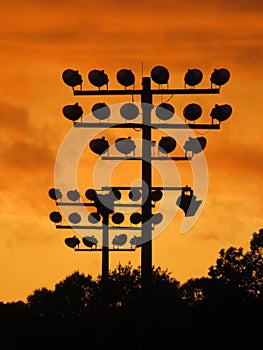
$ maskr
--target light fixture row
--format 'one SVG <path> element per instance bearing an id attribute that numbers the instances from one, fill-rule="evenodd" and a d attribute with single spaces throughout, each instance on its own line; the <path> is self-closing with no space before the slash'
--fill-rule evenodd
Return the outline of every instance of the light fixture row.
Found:
<path id="1" fill-rule="evenodd" d="M 88 221 L 92 224 L 96 224 L 101 222 L 102 221 L 102 217 L 100 213 L 96 212 L 92 212 L 87 217 Z M 113 223 L 118 225 L 124 222 L 125 218 L 124 214 L 120 212 L 116 212 L 112 214 L 111 219 Z M 80 214 L 76 212 L 72 212 L 74 213 L 69 214 L 68 219 L 69 222 L 75 225 L 79 224 L 82 220 L 82 218 Z M 58 224 L 62 221 L 62 217 L 61 213 L 57 211 L 52 211 L 49 216 L 50 220 L 56 224 Z M 137 225 L 142 222 L 142 214 L 138 212 L 135 212 L 130 215 L 130 222 L 133 224 Z M 157 213 L 152 215 L 151 219 L 151 223 L 155 225 L 159 224 L 162 220 L 163 219 L 163 215 L 161 213 Z"/>
<path id="2" fill-rule="evenodd" d="M 221 123 L 226 120 L 231 116 L 232 112 L 232 107 L 227 104 L 215 104 L 210 113 L 212 120 L 216 120 Z M 82 107 L 77 103 L 64 106 L 62 110 L 64 117 L 70 120 L 74 123 L 83 117 L 84 112 Z M 170 120 L 175 114 L 175 108 L 170 104 L 166 102 L 162 102 L 162 103 L 155 107 L 155 113 L 156 117 L 163 121 Z M 186 121 L 191 122 L 198 120 L 201 116 L 203 111 L 201 106 L 196 103 L 189 103 L 183 110 L 183 115 Z M 98 102 L 92 106 L 91 112 L 94 117 L 98 120 L 108 120 L 111 114 L 111 110 L 109 106 L 104 102 Z M 120 108 L 120 115 L 126 120 L 133 120 L 137 118 L 141 113 L 138 107 L 135 103 L 130 102 L 123 104 Z"/>
<path id="3" fill-rule="evenodd" d="M 137 201 L 141 199 L 142 194 L 140 189 L 135 188 L 131 188 L 128 193 L 128 195 L 129 199 L 133 201 Z M 55 188 L 51 188 L 48 192 L 50 198 L 55 201 L 60 200 L 64 197 L 60 189 Z M 70 201 L 75 202 L 79 201 L 81 197 L 80 192 L 76 189 L 72 190 L 70 190 L 66 192 L 66 196 Z M 163 193 L 160 189 L 155 189 L 150 192 L 151 200 L 154 202 L 160 201 L 162 199 Z M 85 197 L 89 200 L 92 201 L 96 201 L 97 197 L 99 196 L 98 191 L 97 191 L 93 189 L 87 189 L 85 193 Z M 120 190 L 114 189 L 113 189 L 108 193 L 112 194 L 112 198 L 116 201 L 120 200 L 122 195 Z"/>
<path id="4" fill-rule="evenodd" d="M 94 69 L 88 73 L 87 77 L 90 83 L 94 86 L 100 89 L 104 84 L 108 88 L 109 79 L 107 75 L 104 70 Z M 81 75 L 78 70 L 70 69 L 66 69 L 62 74 L 62 78 L 65 84 L 73 88 L 79 85 L 82 90 L 83 79 Z M 230 78 L 230 72 L 225 68 L 215 68 L 210 76 L 211 88 L 215 85 L 220 87 L 228 82 Z M 168 84 L 170 74 L 167 68 L 163 66 L 159 65 L 152 68 L 150 75 L 153 82 L 159 85 Z M 184 78 L 185 89 L 188 86 L 192 88 L 201 83 L 203 78 L 203 74 L 201 70 L 197 68 L 193 68 L 186 71 Z M 116 75 L 116 79 L 120 85 L 121 85 L 125 88 L 132 86 L 134 87 L 135 81 L 135 76 L 131 69 L 120 69 Z"/>
<path id="5" fill-rule="evenodd" d="M 185 153 L 191 152 L 192 155 L 200 153 L 206 147 L 207 141 L 204 136 L 200 136 L 195 138 L 190 136 L 183 146 Z M 135 141 L 129 136 L 127 137 L 121 137 L 116 139 L 114 143 L 115 148 L 121 153 L 127 156 L 133 152 L 133 156 L 135 156 L 135 152 L 136 146 Z M 101 138 L 94 139 L 89 142 L 89 146 L 92 151 L 100 156 L 109 152 L 110 145 L 108 141 L 103 135 Z M 158 143 L 158 152 L 166 155 L 172 152 L 176 149 L 177 143 L 173 137 L 169 136 L 162 136 Z M 152 147 L 156 147 L 156 141 L 151 141 Z"/>
<path id="6" fill-rule="evenodd" d="M 117 189 L 113 189 L 106 194 L 98 194 L 96 190 L 92 189 L 87 189 L 85 193 L 86 198 L 94 202 L 94 206 L 98 210 L 89 214 L 88 219 L 91 223 L 98 223 L 104 215 L 112 214 L 112 221 L 117 224 L 124 222 L 124 215 L 119 212 L 114 212 L 114 201 L 117 201 L 121 199 L 121 192 Z M 197 200 L 197 197 L 193 194 L 193 190 L 187 186 L 187 188 L 181 190 L 181 194 L 176 201 L 176 205 L 183 210 L 186 216 L 194 216 L 202 202 L 201 200 Z M 163 191 L 159 189 L 155 189 L 150 192 L 151 201 L 156 202 L 160 201 L 163 196 Z M 141 191 L 136 188 L 132 188 L 129 192 L 129 198 L 135 201 L 139 200 L 141 197 Z M 49 192 L 50 199 L 57 200 L 62 198 L 62 194 L 59 189 L 51 188 Z M 142 220 L 142 214 L 138 212 L 131 213 L 130 220 L 132 224 L 139 224 Z M 62 215 L 57 211 L 53 211 L 50 215 L 50 220 L 56 224 L 62 221 Z M 80 196 L 78 190 L 72 190 L 67 192 L 67 195 L 70 200 L 74 202 L 79 200 Z M 69 221 L 76 224 L 80 222 L 82 217 L 77 213 L 71 213 L 69 219 Z M 158 213 L 153 215 L 151 219 L 153 224 L 157 224 L 161 222 L 163 217 L 161 213 Z"/>
<path id="7" fill-rule="evenodd" d="M 118 247 L 125 245 L 128 239 L 127 235 L 123 233 L 118 235 L 117 235 L 112 239 L 112 243 L 113 247 L 117 246 Z M 96 248 L 98 243 L 98 242 L 97 238 L 93 235 L 91 236 L 86 236 L 82 237 L 82 241 L 85 246 L 92 249 L 94 245 Z M 74 249 L 79 246 L 80 242 L 80 239 L 76 236 L 74 235 L 73 237 L 69 237 L 65 238 L 65 244 L 69 247 Z M 130 239 L 129 244 L 130 242 L 131 246 L 138 247 L 142 245 L 143 241 L 141 236 L 134 236 Z"/>

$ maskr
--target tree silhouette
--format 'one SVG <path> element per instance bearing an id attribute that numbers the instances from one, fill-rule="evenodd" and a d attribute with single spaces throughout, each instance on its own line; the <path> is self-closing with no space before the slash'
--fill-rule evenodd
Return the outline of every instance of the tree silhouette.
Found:
<path id="1" fill-rule="evenodd" d="M 130 262 L 127 265 L 123 266 L 119 263 L 116 268 L 109 272 L 108 294 L 108 302 L 111 309 L 121 308 L 126 308 L 130 306 L 134 306 L 138 301 L 141 287 L 140 280 L 141 273 L 140 268 L 134 268 Z M 101 288 L 101 274 L 98 278 L 98 283 Z"/>
<path id="2" fill-rule="evenodd" d="M 219 279 L 227 284 L 237 288 L 241 291 L 241 289 L 248 300 L 253 299 L 258 299 L 262 300 L 263 296 L 263 229 L 260 229 L 258 233 L 253 233 L 250 243 L 250 250 L 244 254 L 243 248 L 237 248 L 231 247 L 226 250 L 224 249 L 220 250 L 220 258 L 216 260 L 216 265 L 210 267 L 208 275 L 214 279 Z"/>
<path id="3" fill-rule="evenodd" d="M 78 316 L 98 308 L 98 299 L 99 291 L 97 282 L 92 280 L 92 276 L 90 275 L 86 276 L 78 272 L 74 272 L 74 273 L 66 278 L 60 283 L 56 284 L 54 294 L 56 301 L 60 306 L 61 316 L 65 317 Z"/>
<path id="4" fill-rule="evenodd" d="M 207 344 L 209 349 L 215 345 L 234 348 L 243 345 L 244 340 L 249 341 L 249 347 L 258 344 L 261 327 L 261 323 L 257 321 L 263 311 L 263 228 L 257 233 L 253 233 L 250 243 L 250 249 L 246 252 L 241 248 L 230 247 L 219 251 L 219 257 L 214 265 L 209 267 L 207 277 L 191 278 L 183 284 L 176 280 L 168 270 L 160 267 L 153 267 L 152 271 L 153 279 L 153 292 L 151 316 L 152 320 L 152 346 L 169 347 L 175 333 L 177 342 L 183 342 L 185 346 L 203 346 Z M 9 342 L 19 339 L 16 346 L 21 346 L 21 339 L 28 339 L 33 336 L 44 342 L 50 337 L 59 341 L 61 346 L 70 344 L 74 345 L 77 337 L 79 345 L 86 346 L 88 341 L 90 347 L 98 350 L 99 326 L 102 281 L 100 274 L 94 281 L 91 276 L 76 271 L 63 280 L 56 284 L 53 291 L 46 288 L 37 289 L 27 297 L 27 302 L 0 303 L 0 330 L 2 337 L 8 336 Z M 122 349 L 125 344 L 125 349 L 136 349 L 139 333 L 139 321 L 141 286 L 141 267 L 134 268 L 130 262 L 124 266 L 119 263 L 109 274 L 108 299 L 108 314 L 110 322 L 109 347 L 115 350 Z"/>

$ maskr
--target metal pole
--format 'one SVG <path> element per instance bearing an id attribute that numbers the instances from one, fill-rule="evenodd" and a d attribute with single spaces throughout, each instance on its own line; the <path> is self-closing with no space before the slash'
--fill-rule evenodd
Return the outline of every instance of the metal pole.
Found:
<path id="1" fill-rule="evenodd" d="M 104 350 L 109 347 L 107 343 L 108 327 L 109 326 L 108 319 L 107 311 L 108 301 L 108 288 L 109 266 L 109 231 L 108 227 L 109 221 L 109 213 L 104 213 L 102 221 L 103 226 L 102 229 L 102 276 L 101 299 L 101 304 L 100 327 L 100 349 Z"/>
<path id="2" fill-rule="evenodd" d="M 141 250 L 141 283 L 142 287 L 141 304 L 141 349 L 148 349 L 149 345 L 151 326 L 151 317 L 150 317 L 152 293 L 152 226 L 150 221 L 152 214 L 151 198 L 150 196 L 152 184 L 151 153 L 151 127 L 149 126 L 151 123 L 152 98 L 151 87 L 151 79 L 148 77 L 143 77 L 142 82 L 143 91 L 141 96 L 143 125 L 142 130 L 142 207 L 142 234 L 143 244 Z"/>

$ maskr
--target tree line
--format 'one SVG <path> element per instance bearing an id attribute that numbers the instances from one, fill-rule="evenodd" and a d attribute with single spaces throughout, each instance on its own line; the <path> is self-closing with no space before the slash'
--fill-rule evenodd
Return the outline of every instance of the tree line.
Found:
<path id="1" fill-rule="evenodd" d="M 252 234 L 249 250 L 245 252 L 243 248 L 230 247 L 219 251 L 219 256 L 214 264 L 208 268 L 208 277 L 192 278 L 182 283 L 173 277 L 171 272 L 158 266 L 152 268 L 153 284 L 152 293 L 151 324 L 152 344 L 154 348 L 158 346 L 168 346 L 172 349 L 182 343 L 186 346 L 192 346 L 213 349 L 220 346 L 234 349 L 245 344 L 249 346 L 261 344 L 261 338 L 263 307 L 263 228 Z M 51 344 L 87 346 L 88 349 L 99 349 L 102 278 L 100 274 L 96 279 L 77 271 L 56 284 L 54 290 L 43 288 L 34 290 L 27 298 L 26 302 L 0 302 L 0 333 L 2 338 L 8 338 L 9 344 L 21 345 L 22 343 Z M 141 287 L 141 267 L 134 268 L 130 262 L 126 265 L 118 264 L 109 274 L 107 294 L 107 309 L 109 349 L 136 349 L 139 340 Z"/>

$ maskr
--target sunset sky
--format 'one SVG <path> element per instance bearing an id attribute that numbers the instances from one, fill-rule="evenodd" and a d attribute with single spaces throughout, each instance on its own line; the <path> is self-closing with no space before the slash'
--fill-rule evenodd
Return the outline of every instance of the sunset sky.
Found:
<path id="1" fill-rule="evenodd" d="M 216 104 L 230 104 L 233 109 L 232 118 L 222 123 L 220 130 L 211 131 L 206 134 L 207 146 L 204 151 L 208 169 L 208 190 L 205 204 L 200 216 L 191 229 L 183 235 L 180 231 L 183 219 L 182 213 L 178 211 L 173 221 L 153 242 L 153 264 L 169 270 L 176 279 L 183 283 L 190 278 L 206 276 L 209 268 L 216 261 L 220 249 L 234 246 L 249 249 L 249 243 L 253 233 L 263 227 L 263 197 L 262 193 L 263 157 L 262 81 L 263 75 L 263 3 L 257 0 L 206 0 L 202 1 L 154 0 L 108 0 L 87 1 L 11 0 L 1 5 L 0 36 L 1 83 L 0 88 L 1 147 L 0 152 L 1 177 L 0 186 L 0 223 L 1 227 L 0 244 L 0 302 L 23 300 L 36 289 L 44 287 L 51 289 L 60 281 L 75 271 L 91 274 L 95 277 L 101 272 L 101 253 L 75 252 L 64 244 L 65 237 L 72 236 L 74 231 L 57 230 L 49 218 L 49 213 L 57 208 L 48 195 L 48 190 L 54 186 L 54 171 L 58 150 L 65 137 L 72 127 L 72 123 L 62 115 L 63 105 L 79 102 L 88 115 L 94 102 L 121 103 L 125 98 L 73 96 L 72 89 L 63 83 L 62 74 L 65 69 L 77 69 L 83 76 L 83 87 L 93 89 L 86 76 L 91 69 L 104 69 L 110 78 L 109 88 L 121 88 L 116 81 L 116 72 L 122 68 L 132 69 L 136 77 L 136 88 L 140 88 L 143 61 L 143 74 L 148 77 L 152 68 L 157 65 L 164 65 L 170 72 L 169 87 L 184 88 L 183 77 L 188 68 L 199 68 L 205 77 L 199 87 L 210 87 L 210 75 L 214 68 L 227 68 L 231 75 L 229 82 L 222 87 L 219 95 L 203 96 L 174 96 L 170 101 L 178 115 L 182 115 L 183 106 L 195 101 L 203 107 L 205 122 L 209 121 L 209 110 Z M 90 187 L 94 167 L 97 157 L 86 148 L 80 166 L 80 188 Z M 140 264 L 140 250 L 130 253 L 110 253 L 110 269 L 114 268 L 118 262 L 125 264 L 129 261 L 137 268 Z M 132 172 L 123 164 L 116 171 L 115 176 L 121 185 L 132 180 Z M 191 184 L 187 165 L 178 164 L 182 185 Z M 111 138 L 119 137 L 121 131 L 115 132 Z M 160 103 L 160 96 L 153 103 Z"/>

